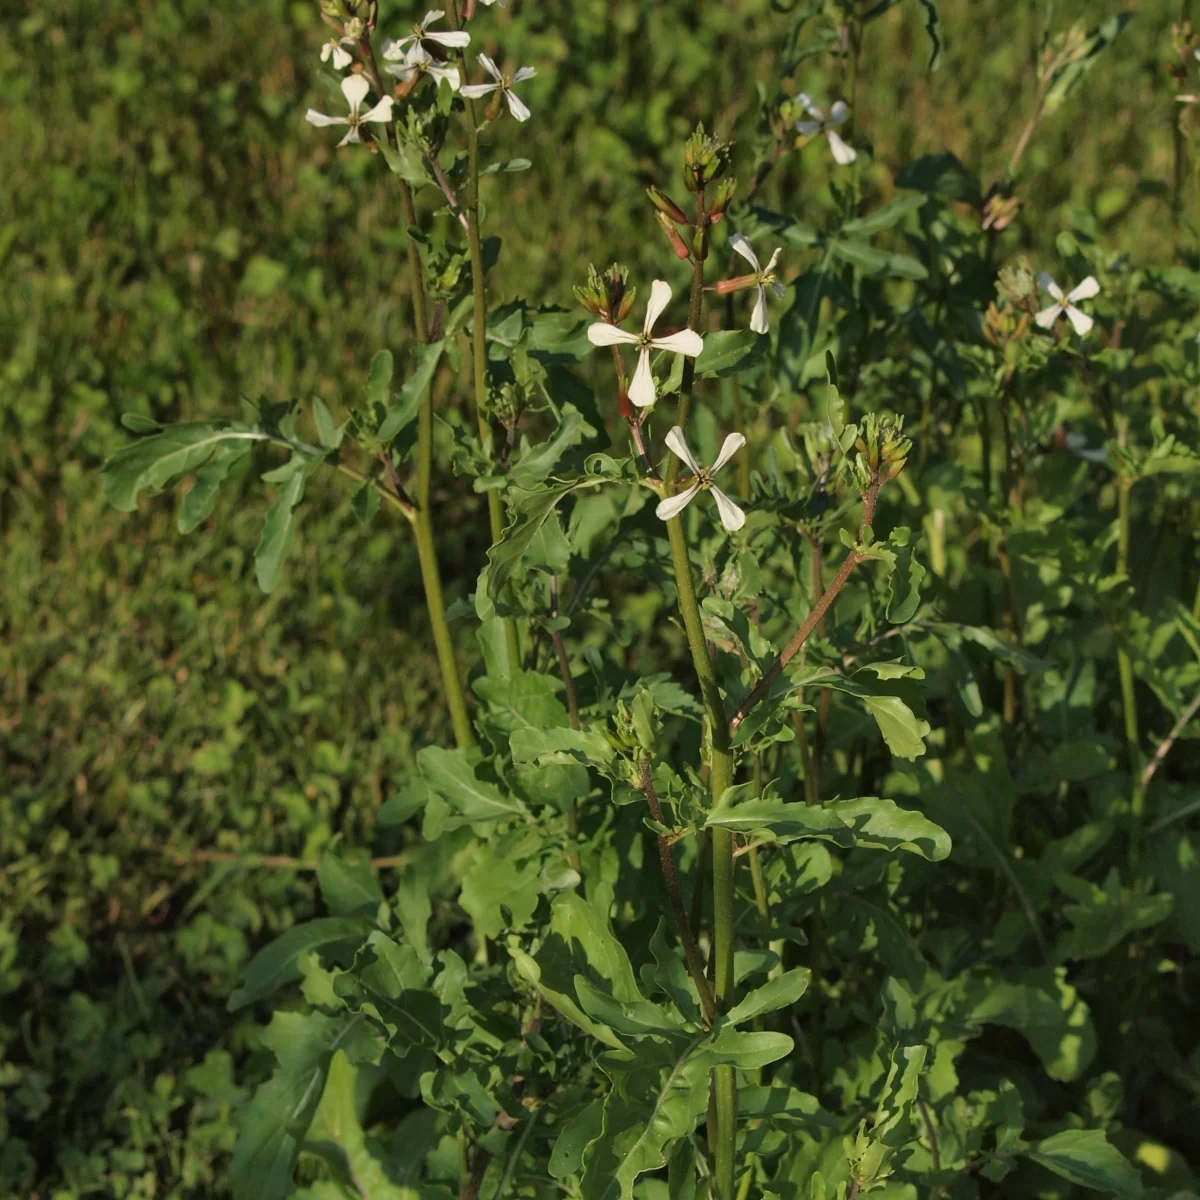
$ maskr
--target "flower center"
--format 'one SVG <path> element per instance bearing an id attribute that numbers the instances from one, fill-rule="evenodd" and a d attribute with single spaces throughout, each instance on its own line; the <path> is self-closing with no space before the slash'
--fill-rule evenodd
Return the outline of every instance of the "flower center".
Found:
<path id="1" fill-rule="evenodd" d="M 652 336 L 648 333 L 644 332 L 637 335 L 634 347 L 638 351 L 648 350 L 652 348 Z"/>

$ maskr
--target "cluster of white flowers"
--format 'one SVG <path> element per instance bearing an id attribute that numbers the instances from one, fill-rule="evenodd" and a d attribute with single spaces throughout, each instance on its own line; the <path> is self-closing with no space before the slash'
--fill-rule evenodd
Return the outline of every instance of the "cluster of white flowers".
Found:
<path id="1" fill-rule="evenodd" d="M 632 345 L 638 352 L 637 364 L 628 392 L 629 400 L 638 407 L 647 408 L 656 403 L 657 393 L 651 363 L 651 352 L 655 350 L 696 358 L 703 350 L 703 337 L 690 328 L 657 338 L 652 330 L 672 298 L 672 289 L 665 280 L 655 280 L 652 286 L 641 333 L 626 332 L 610 322 L 596 322 L 588 327 L 588 338 L 594 346 Z M 712 477 L 746 441 L 740 433 L 729 434 L 712 468 L 701 468 L 688 446 L 681 428 L 675 425 L 666 437 L 666 444 L 692 471 L 693 481 L 685 490 L 663 500 L 655 511 L 663 521 L 676 517 L 701 490 L 712 491 L 722 523 L 731 532 L 741 528 L 745 521 L 745 513 L 712 483 Z M 750 257 L 758 269 L 751 250 Z"/>
<path id="2" fill-rule="evenodd" d="M 408 85 L 419 75 L 427 75 L 439 84 L 445 82 L 452 90 L 472 99 L 497 91 L 501 92 L 513 117 L 520 121 L 530 119 L 530 110 L 512 91 L 513 86 L 536 76 L 536 68 L 523 66 L 511 75 L 505 75 L 488 55 L 479 54 L 479 62 L 495 82 L 463 85 L 457 66 L 446 61 L 444 50 L 462 51 L 470 44 L 470 34 L 463 30 L 440 31 L 430 27 L 445 16 L 444 10 L 429 10 L 409 34 L 401 38 L 385 40 L 383 47 L 384 71 Z M 389 123 L 393 116 L 393 98 L 386 96 L 364 113 L 362 108 L 370 88 L 362 74 L 354 73 L 343 78 L 341 86 L 349 109 L 349 116 L 329 116 L 311 108 L 304 114 L 307 121 L 315 126 L 348 125 L 349 129 L 338 146 L 362 141 L 359 129 L 365 122 Z M 354 48 L 359 40 L 350 34 L 358 29 L 331 38 L 321 47 L 320 60 L 341 71 L 352 65 L 355 56 L 346 47 Z M 504 0 L 479 0 L 487 6 L 498 2 L 503 6 Z"/>

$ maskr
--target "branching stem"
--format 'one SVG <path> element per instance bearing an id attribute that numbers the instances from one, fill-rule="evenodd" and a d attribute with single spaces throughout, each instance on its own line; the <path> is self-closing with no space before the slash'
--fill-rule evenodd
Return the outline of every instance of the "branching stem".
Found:
<path id="1" fill-rule="evenodd" d="M 857 565 L 871 556 L 852 549 L 847 556 L 835 577 L 794 636 L 740 706 L 730 722 L 730 731 L 734 733 L 750 712 L 766 694 L 817 627 Z M 864 505 L 859 534 L 860 542 L 866 527 L 872 523 L 879 492 L 883 481 L 877 477 L 864 496 Z"/>

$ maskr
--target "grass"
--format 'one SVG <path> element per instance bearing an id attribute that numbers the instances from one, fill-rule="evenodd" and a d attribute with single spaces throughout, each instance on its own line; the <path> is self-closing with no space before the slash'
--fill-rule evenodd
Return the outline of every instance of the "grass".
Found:
<path id="1" fill-rule="evenodd" d="M 318 99 L 315 5 L 296 2 L 49 0 L 0 28 L 0 256 L 6 282 L 0 298 L 0 780 L 0 1191 L 35 1197 L 220 1195 L 232 1106 L 258 1069 L 254 1019 L 228 1017 L 223 1002 L 253 947 L 315 906 L 310 873 L 205 857 L 213 853 L 314 858 L 333 836 L 393 851 L 373 817 L 420 745 L 449 738 L 421 613 L 414 546 L 397 522 L 359 526 L 337 481 L 312 489 L 298 552 L 279 591 L 265 599 L 253 583 L 254 521 L 236 490 L 223 497 L 210 536 L 178 537 L 167 499 L 124 517 L 102 504 L 96 467 L 126 439 L 117 419 L 128 408 L 166 419 L 234 411 L 243 399 L 322 395 L 336 414 L 361 391 L 371 353 L 406 342 L 403 240 L 392 190 L 369 156 L 339 156 L 299 118 Z M 698 118 L 752 137 L 753 86 L 776 78 L 781 17 L 768 2 L 647 6 L 630 0 L 562 0 L 492 12 L 504 60 L 538 65 L 529 127 L 498 125 L 490 155 L 533 160 L 489 218 L 511 244 L 490 284 L 494 295 L 567 305 L 588 263 L 621 258 L 639 278 L 670 261 L 645 207 L 628 207 L 628 178 L 675 186 L 665 166 Z M 1145 262 L 1171 261 L 1172 89 L 1161 71 L 1176 5 L 1145 0 L 1114 52 L 1036 138 L 1024 164 L 1021 194 L 1038 199 L 1003 237 L 1057 271 L 1054 238 L 1071 206 L 1096 212 L 1108 242 Z M 1028 110 L 1044 6 L 1023 0 L 942 0 L 946 55 L 931 76 L 918 6 L 904 5 L 869 28 L 855 118 L 877 154 L 867 185 L 886 197 L 903 162 L 949 146 L 986 181 L 999 177 Z M 453 479 L 441 480 L 450 596 L 469 592 L 482 554 Z M 816 151 L 793 157 L 768 186 L 804 202 L 819 223 L 828 166 Z M 838 89 L 837 70 L 812 57 L 792 80 L 822 97 Z M 1055 24 L 1109 14 L 1078 0 L 1057 6 Z M 380 23 L 405 17 L 393 3 Z"/>

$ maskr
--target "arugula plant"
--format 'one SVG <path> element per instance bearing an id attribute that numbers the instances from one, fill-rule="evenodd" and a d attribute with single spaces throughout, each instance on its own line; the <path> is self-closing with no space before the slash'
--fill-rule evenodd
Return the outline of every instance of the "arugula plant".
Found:
<path id="1" fill-rule="evenodd" d="M 333 115 L 309 109 L 309 124 L 345 128 L 340 145 L 394 175 L 408 247 L 412 341 L 374 354 L 361 402 L 342 417 L 318 399 L 165 428 L 131 418 L 139 437 L 106 465 L 105 494 L 121 510 L 183 478 L 180 531 L 200 528 L 229 474 L 262 455 L 271 491 L 255 561 L 263 589 L 282 586 L 309 488 L 333 471 L 353 481 L 355 513 L 369 523 L 385 508 L 412 528 L 454 745 L 421 747 L 411 779 L 377 813 L 400 850 L 383 876 L 355 853 L 327 853 L 318 878 L 328 915 L 291 928 L 252 961 L 230 1009 L 279 1004 L 261 1038 L 276 1071 L 242 1107 L 231 1172 L 237 1196 L 694 1197 L 906 1195 L 1059 1194 L 1076 1187 L 1135 1197 L 1144 1183 L 1122 1148 L 1123 1090 L 1158 1129 L 1174 1129 L 1195 1076 L 1195 1051 L 1175 1036 L 1193 969 L 1172 948 L 1194 949 L 1197 861 L 1183 827 L 1196 805 L 1169 788 L 1149 807 L 1156 774 L 1198 713 L 1200 630 L 1194 605 L 1145 614 L 1130 582 L 1135 498 L 1155 488 L 1155 521 L 1176 529 L 1194 501 L 1195 415 L 1184 403 L 1197 355 L 1172 343 L 1200 293 L 1190 273 L 1136 269 L 1105 254 L 1093 221 L 1058 239 L 1069 291 L 1019 261 L 997 266 L 1000 234 L 1019 212 L 1019 163 L 1032 137 L 1124 23 L 1046 39 L 1039 90 L 1004 179 L 987 192 L 952 154 L 930 155 L 902 168 L 876 204 L 883 168 L 853 114 L 864 29 L 893 4 L 809 3 L 782 17 L 785 80 L 812 57 L 831 54 L 841 99 L 765 90 L 748 155 L 701 125 L 681 150 L 681 180 L 649 186 L 646 219 L 664 234 L 662 278 L 636 281 L 617 263 L 575 289 L 586 315 L 488 299 L 505 178 L 526 160 L 488 161 L 489 122 L 537 120 L 536 72 L 475 50 L 495 13 L 455 0 L 394 41 L 382 37 L 375 3 L 323 0 Z M 435 473 L 459 521 L 477 511 L 490 541 L 470 597 L 447 606 L 438 551 Z M 775 168 L 794 154 L 833 160 L 820 220 L 805 196 L 770 201 Z M 1176 1091 L 1151 1100 L 1141 1060 L 1170 1065 Z M 1149 695 L 1171 722 L 1153 751 L 1145 735 Z M 936 4 L 923 2 L 935 62 L 942 46 Z M 1103 722 L 1109 695 L 1118 697 L 1120 739 Z"/>

